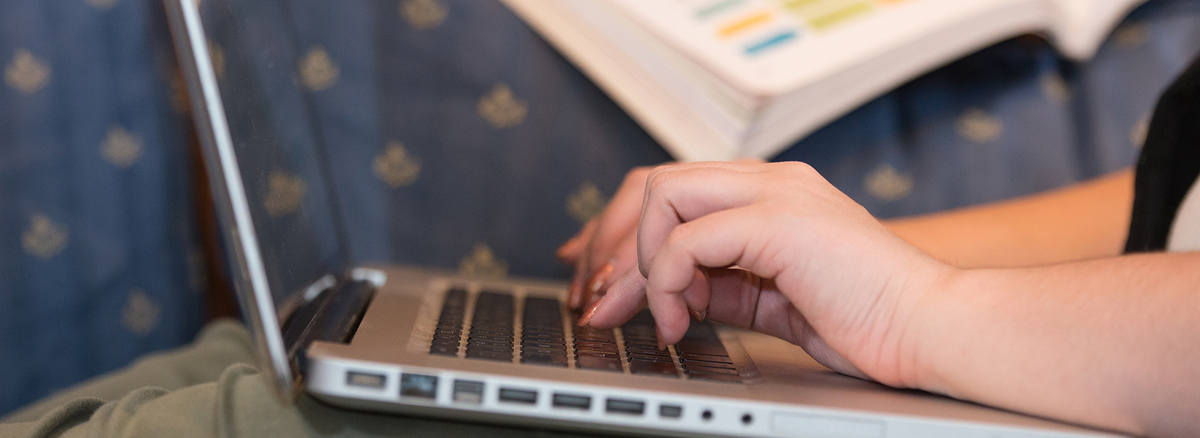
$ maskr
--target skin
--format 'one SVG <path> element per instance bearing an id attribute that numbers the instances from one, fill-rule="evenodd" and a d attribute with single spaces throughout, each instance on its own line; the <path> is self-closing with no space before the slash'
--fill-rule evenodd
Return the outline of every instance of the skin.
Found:
<path id="1" fill-rule="evenodd" d="M 799 345 L 821 363 L 837 371 L 897 387 L 921 389 L 1014 410 L 1136 434 L 1194 437 L 1200 430 L 1194 415 L 1200 406 L 1200 350 L 1189 337 L 1200 329 L 1200 295 L 1192 291 L 1200 281 L 1200 253 L 1117 256 L 1131 197 L 1131 177 L 1125 173 L 1067 189 L 999 205 L 896 222 L 888 228 L 802 163 L 697 163 L 646 170 L 633 254 L 635 269 L 619 270 L 617 261 L 599 289 L 607 291 L 580 321 L 599 328 L 616 326 L 647 305 L 655 316 L 661 344 L 678 342 L 692 319 L 711 319 L 773 335 Z M 585 235 L 559 253 L 566 260 L 628 257 L 630 237 L 613 232 L 613 238 L 601 245 Z M 1038 225 L 1068 229 L 1041 237 L 1082 243 L 1070 251 L 1036 252 L 1040 244 Z M 977 238 L 979 247 L 952 239 L 939 239 L 937 230 Z M 1035 256 L 1021 256 L 1020 247 L 1032 242 Z M 590 232 L 604 229 L 609 216 L 602 215 Z M 1005 247 L 1013 250 L 1011 259 L 993 255 Z M 1064 220 L 1056 215 L 1075 213 L 1079 220 Z M 1097 243 L 1087 240 L 1087 232 L 1096 232 Z M 992 256 L 972 258 L 973 250 Z M 584 255 L 601 247 L 610 252 Z"/>

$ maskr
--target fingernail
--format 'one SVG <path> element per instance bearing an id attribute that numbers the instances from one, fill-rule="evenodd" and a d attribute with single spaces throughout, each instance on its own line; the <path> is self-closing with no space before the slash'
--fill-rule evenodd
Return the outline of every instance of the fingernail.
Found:
<path id="1" fill-rule="evenodd" d="M 698 322 L 702 322 L 706 319 L 708 311 L 705 309 L 700 311 L 689 309 L 689 314 L 694 320 Z"/>
<path id="2" fill-rule="evenodd" d="M 594 274 L 589 282 L 590 290 L 593 294 L 598 294 L 610 277 L 614 269 L 612 263 L 607 263 Z"/>
<path id="3" fill-rule="evenodd" d="M 660 329 L 657 325 L 655 326 L 657 342 L 658 350 L 662 351 L 666 349 L 666 345 L 663 340 L 663 336 Z"/>
<path id="4" fill-rule="evenodd" d="M 587 326 L 591 321 L 603 301 L 603 297 L 600 299 L 596 300 L 591 306 L 583 315 L 578 322 L 578 326 L 581 327 Z"/>

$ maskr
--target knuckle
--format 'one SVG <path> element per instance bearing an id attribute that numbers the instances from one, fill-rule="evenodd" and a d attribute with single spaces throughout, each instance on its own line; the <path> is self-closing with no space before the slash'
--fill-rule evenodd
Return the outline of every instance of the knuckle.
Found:
<path id="1" fill-rule="evenodd" d="M 794 161 L 792 162 L 781 163 L 785 168 L 788 173 L 792 173 L 804 176 L 809 176 L 818 175 L 818 172 L 812 166 L 804 162 Z"/>

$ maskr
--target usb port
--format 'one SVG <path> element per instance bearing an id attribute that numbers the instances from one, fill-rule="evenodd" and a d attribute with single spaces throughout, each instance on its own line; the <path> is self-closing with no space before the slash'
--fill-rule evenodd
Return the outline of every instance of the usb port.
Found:
<path id="1" fill-rule="evenodd" d="M 453 387 L 453 400 L 456 402 L 477 404 L 481 404 L 483 395 L 484 383 L 480 381 L 466 380 L 455 380 Z"/>
<path id="2" fill-rule="evenodd" d="M 505 402 L 528 404 L 536 404 L 537 398 L 537 391 L 512 389 L 508 388 L 501 388 L 499 394 L 499 400 Z"/>
<path id="3" fill-rule="evenodd" d="M 380 389 L 384 388 L 386 381 L 386 376 L 381 374 L 358 372 L 351 371 L 347 373 L 346 382 L 347 386 L 352 386 L 368 388 Z"/>
<path id="4" fill-rule="evenodd" d="M 562 394 L 554 394 L 552 401 L 554 407 L 561 408 L 569 408 L 585 410 L 591 409 L 590 408 L 591 397 L 585 396 Z"/>
<path id="5" fill-rule="evenodd" d="M 680 418 L 682 413 L 682 407 L 678 405 L 670 405 L 664 404 L 660 406 L 660 417 L 667 418 Z"/>
<path id="6" fill-rule="evenodd" d="M 645 403 L 640 401 L 613 399 L 608 399 L 606 402 L 606 412 L 611 413 L 616 413 L 636 415 L 642 415 L 644 412 Z"/>
<path id="7" fill-rule="evenodd" d="M 438 378 L 434 376 L 404 373 L 401 377 L 401 395 L 408 397 L 417 397 L 431 399 L 436 399 Z"/>

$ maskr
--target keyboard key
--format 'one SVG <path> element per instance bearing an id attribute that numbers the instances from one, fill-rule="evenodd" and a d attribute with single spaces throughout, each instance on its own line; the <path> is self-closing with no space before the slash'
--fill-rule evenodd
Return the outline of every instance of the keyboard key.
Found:
<path id="1" fill-rule="evenodd" d="M 667 376 L 679 377 L 674 364 L 670 362 L 663 362 L 639 360 L 632 360 L 629 362 L 630 370 L 633 374 L 641 374 Z"/>
<path id="2" fill-rule="evenodd" d="M 594 352 L 588 352 L 588 350 L 575 350 L 575 355 L 578 358 L 583 358 L 583 356 L 588 356 L 588 358 L 603 358 L 607 359 L 620 360 L 620 354 L 617 354 L 617 352 L 610 353 Z"/>
<path id="3" fill-rule="evenodd" d="M 565 347 L 558 349 L 527 348 L 523 347 L 522 349 L 522 353 L 555 355 L 559 355 L 566 356 L 566 351 Z"/>
<path id="4" fill-rule="evenodd" d="M 513 331 L 511 327 L 502 329 L 497 329 L 485 327 L 473 326 L 470 332 L 470 335 L 474 336 L 493 337 L 511 339 L 513 336 Z"/>
<path id="5" fill-rule="evenodd" d="M 618 347 L 615 343 L 606 342 L 584 341 L 577 340 L 574 346 L 578 349 L 587 349 L 609 351 L 616 352 Z"/>
<path id="6" fill-rule="evenodd" d="M 467 349 L 466 358 L 502 361 L 508 362 L 512 360 L 512 355 L 511 351 L 506 353 L 498 351 L 477 350 Z"/>
<path id="7" fill-rule="evenodd" d="M 522 363 L 527 363 L 558 366 L 565 367 L 569 364 L 566 355 L 529 354 L 523 354 L 521 360 Z"/>
<path id="8" fill-rule="evenodd" d="M 487 339 L 473 338 L 468 338 L 468 345 L 471 346 L 477 345 L 486 346 L 490 346 L 505 347 L 511 350 L 513 346 L 513 342 L 509 341 Z"/>
<path id="9" fill-rule="evenodd" d="M 487 345 L 474 344 L 468 343 L 467 348 L 467 352 L 469 353 L 473 351 L 482 352 L 499 352 L 511 355 L 513 350 L 511 347 Z"/>
<path id="10" fill-rule="evenodd" d="M 436 343 L 431 346 L 430 352 L 431 354 L 449 356 L 457 356 L 458 350 L 458 344 L 456 343 L 452 345 L 446 344 L 436 344 Z"/>
<path id="11" fill-rule="evenodd" d="M 701 373 L 720 374 L 738 375 L 738 370 L 731 368 L 726 368 L 710 367 L 694 365 L 684 365 L 685 374 Z"/>
<path id="12" fill-rule="evenodd" d="M 521 339 L 522 339 L 522 343 L 528 342 L 543 343 L 559 345 L 565 346 L 566 344 L 565 340 L 561 337 L 549 337 L 535 336 L 523 335 Z"/>
<path id="13" fill-rule="evenodd" d="M 599 357 L 584 355 L 579 355 L 576 360 L 576 364 L 578 368 L 596 370 L 623 372 L 623 368 L 620 363 L 619 358 Z"/>
<path id="14" fill-rule="evenodd" d="M 626 350 L 630 352 L 636 352 L 640 354 L 655 355 L 668 356 L 671 354 L 666 350 L 660 350 L 655 347 L 648 347 L 637 345 L 632 345 L 626 344 Z"/>
<path id="15" fill-rule="evenodd" d="M 655 362 L 674 364 L 673 360 L 668 356 L 646 356 L 635 354 L 627 353 L 627 357 L 630 362 L 636 361 Z"/>
<path id="16" fill-rule="evenodd" d="M 582 349 L 576 349 L 576 355 L 588 355 L 598 357 L 606 357 L 608 356 L 619 357 L 619 353 L 615 349 L 611 350 L 604 350 Z"/>
<path id="17" fill-rule="evenodd" d="M 582 328 L 577 328 L 574 334 L 577 340 L 600 341 L 615 342 L 615 336 L 611 330 L 602 330 L 589 327 L 584 327 Z"/>
<path id="18" fill-rule="evenodd" d="M 565 344 L 552 344 L 548 343 L 532 342 L 524 341 L 521 343 L 523 347 L 532 348 L 537 348 L 552 349 L 561 348 L 565 349 Z"/>
<path id="19" fill-rule="evenodd" d="M 715 356 L 727 356 L 728 354 L 724 347 L 720 345 L 696 344 L 684 344 L 676 344 L 677 351 L 686 354 L 693 354 Z"/>
<path id="20" fill-rule="evenodd" d="M 732 364 L 732 360 L 727 356 L 722 355 L 720 356 L 708 355 L 692 353 L 681 352 L 680 357 L 684 361 L 694 361 L 718 363 L 728 364 Z"/>

